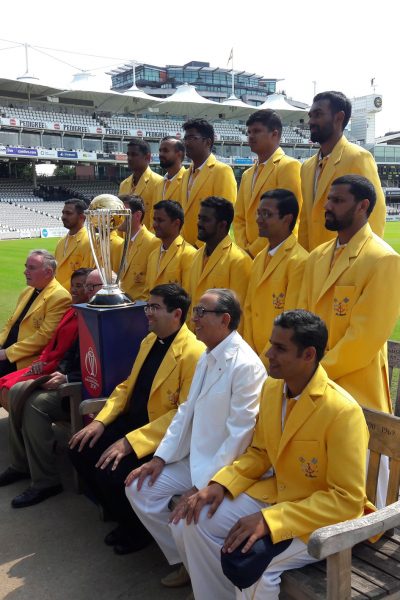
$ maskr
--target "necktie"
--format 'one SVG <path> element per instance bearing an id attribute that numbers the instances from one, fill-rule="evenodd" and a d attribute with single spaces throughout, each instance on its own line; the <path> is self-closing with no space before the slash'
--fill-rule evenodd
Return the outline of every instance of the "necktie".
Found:
<path id="1" fill-rule="evenodd" d="M 338 246 L 335 248 L 331 264 L 330 270 L 332 270 L 335 264 L 340 256 L 343 252 L 346 246 L 344 245 L 340 246 Z"/>
<path id="2" fill-rule="evenodd" d="M 255 172 L 253 178 L 252 187 L 252 191 L 253 191 L 256 185 L 256 183 L 265 166 L 265 165 L 263 162 L 262 164 L 258 164 Z"/>
<path id="3" fill-rule="evenodd" d="M 329 158 L 329 155 L 320 159 L 318 163 L 318 168 L 319 170 L 317 180 L 317 185 L 322 175 L 324 169 Z"/>
<path id="4" fill-rule="evenodd" d="M 284 427 L 285 427 L 290 414 L 294 407 L 296 403 L 296 399 L 294 398 L 286 398 L 286 411 L 284 421 Z"/>
<path id="5" fill-rule="evenodd" d="M 189 179 L 187 191 L 187 198 L 188 198 L 190 194 L 195 181 L 199 173 L 199 171 L 200 170 L 196 169 L 191 172 Z"/>
<path id="6" fill-rule="evenodd" d="M 161 265 L 164 257 L 165 257 L 167 250 L 162 246 L 161 245 L 160 252 L 158 266 L 158 272 L 160 271 Z"/>
<path id="7" fill-rule="evenodd" d="M 164 182 L 163 197 L 164 201 L 166 198 L 167 192 L 171 183 L 172 182 L 168 179 L 165 179 Z"/>
<path id="8" fill-rule="evenodd" d="M 268 253 L 267 254 L 265 260 L 264 272 L 267 268 L 267 267 L 269 264 L 272 258 L 272 255 Z"/>

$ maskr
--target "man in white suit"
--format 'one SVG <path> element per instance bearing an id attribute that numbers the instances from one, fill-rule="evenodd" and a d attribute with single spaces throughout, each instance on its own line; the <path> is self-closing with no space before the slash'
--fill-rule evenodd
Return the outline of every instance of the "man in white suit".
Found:
<path id="1" fill-rule="evenodd" d="M 171 565 L 182 562 L 173 535 L 178 528 L 169 526 L 169 522 L 178 520 L 186 514 L 188 498 L 207 483 L 217 470 L 231 463 L 247 446 L 251 439 L 258 411 L 258 396 L 266 376 L 266 372 L 261 360 L 237 332 L 241 312 L 240 305 L 234 292 L 226 289 L 209 289 L 200 299 L 198 305 L 193 307 L 193 319 L 197 338 L 206 344 L 207 350 L 199 359 L 186 402 L 181 405 L 151 461 L 132 471 L 126 479 L 126 494 L 135 512 L 156 540 Z M 171 498 L 178 493 L 182 497 L 172 514 L 168 508 Z M 176 579 L 176 585 L 185 580 L 184 576 Z M 173 586 L 170 580 L 167 585 Z"/>

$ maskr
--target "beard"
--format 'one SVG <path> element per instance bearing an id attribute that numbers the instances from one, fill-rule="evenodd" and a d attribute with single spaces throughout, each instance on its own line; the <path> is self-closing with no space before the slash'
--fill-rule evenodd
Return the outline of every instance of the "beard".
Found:
<path id="1" fill-rule="evenodd" d="M 317 143 L 321 144 L 326 142 L 333 136 L 334 130 L 332 124 L 328 124 L 323 127 L 319 127 L 310 132 L 310 138 L 313 143 Z"/>
<path id="2" fill-rule="evenodd" d="M 356 207 L 350 209 L 339 219 L 329 212 L 325 212 L 325 228 L 331 231 L 338 231 L 336 232 L 342 231 L 350 227 L 353 223 L 353 219 Z"/>
<path id="3" fill-rule="evenodd" d="M 159 163 L 162 169 L 167 169 L 173 166 L 174 165 L 174 161 L 168 160 L 164 160 L 160 159 Z"/>

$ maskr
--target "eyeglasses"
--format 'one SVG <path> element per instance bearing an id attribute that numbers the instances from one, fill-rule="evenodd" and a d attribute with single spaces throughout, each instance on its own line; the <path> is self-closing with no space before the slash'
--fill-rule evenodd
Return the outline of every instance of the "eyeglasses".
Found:
<path id="1" fill-rule="evenodd" d="M 203 136 L 197 135 L 187 135 L 183 137 L 183 141 L 190 141 L 200 139 L 207 139 Z"/>
<path id="2" fill-rule="evenodd" d="M 268 210 L 257 210 L 257 217 L 259 217 L 263 219 L 267 219 L 275 217 L 279 217 L 279 213 L 275 212 L 272 212 Z"/>
<path id="3" fill-rule="evenodd" d="M 226 311 L 219 309 L 215 309 L 213 310 L 204 308 L 203 306 L 194 306 L 192 309 L 192 313 L 194 317 L 203 318 L 206 313 L 210 313 L 221 314 L 225 313 Z"/>
<path id="4" fill-rule="evenodd" d="M 85 284 L 84 286 L 88 291 L 92 291 L 96 288 L 98 287 L 102 287 L 104 285 L 101 283 L 97 283 L 99 284 Z"/>
<path id="5" fill-rule="evenodd" d="M 156 303 L 151 304 L 149 303 L 143 306 L 143 307 L 145 314 L 152 314 L 163 308 L 158 304 Z"/>

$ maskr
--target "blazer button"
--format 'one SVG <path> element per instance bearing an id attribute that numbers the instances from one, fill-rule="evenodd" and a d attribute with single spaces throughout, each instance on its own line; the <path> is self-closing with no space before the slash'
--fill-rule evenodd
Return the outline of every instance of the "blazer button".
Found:
<path id="1" fill-rule="evenodd" d="M 278 487 L 278 489 L 282 491 L 282 490 L 286 489 L 286 486 L 283 484 L 279 484 Z"/>

